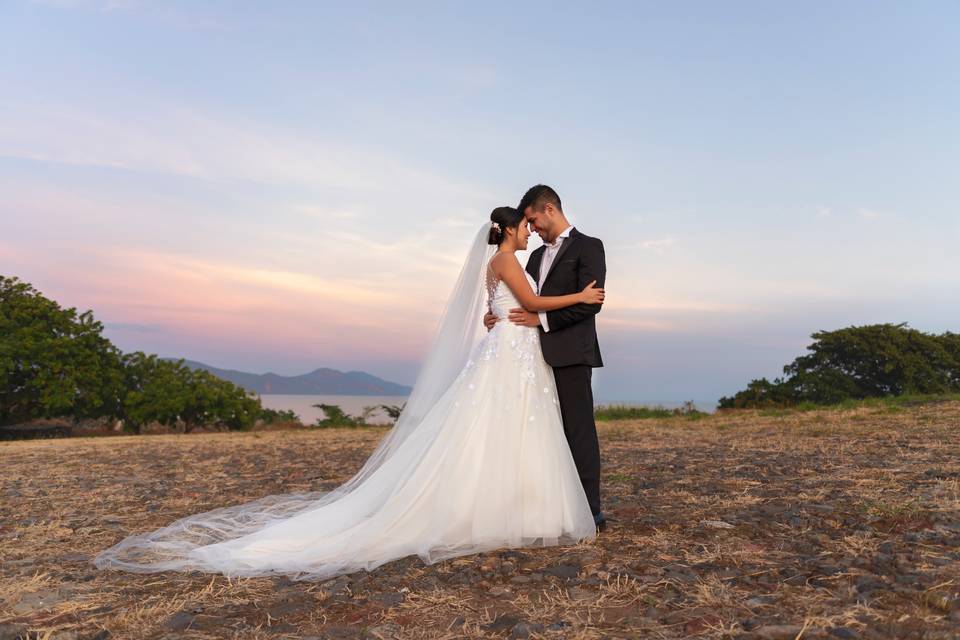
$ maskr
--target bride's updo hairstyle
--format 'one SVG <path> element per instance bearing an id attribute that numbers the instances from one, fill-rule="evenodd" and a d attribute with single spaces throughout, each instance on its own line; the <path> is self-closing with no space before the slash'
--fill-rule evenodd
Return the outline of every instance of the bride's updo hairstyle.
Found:
<path id="1" fill-rule="evenodd" d="M 516 228 L 524 218 L 523 214 L 515 208 L 507 206 L 502 206 L 494 209 L 490 214 L 491 226 L 488 238 L 488 244 L 493 245 L 499 245 L 503 240 L 505 236 L 505 232 L 507 228 Z"/>

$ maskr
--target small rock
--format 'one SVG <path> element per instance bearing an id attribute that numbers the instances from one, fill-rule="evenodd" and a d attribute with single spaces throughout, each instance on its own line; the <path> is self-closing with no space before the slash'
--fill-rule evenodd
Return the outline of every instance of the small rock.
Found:
<path id="1" fill-rule="evenodd" d="M 379 593 L 369 596 L 368 601 L 372 602 L 381 606 L 388 608 L 396 606 L 404 602 L 406 596 L 402 593 L 396 592 L 388 592 L 384 593 Z"/>
<path id="2" fill-rule="evenodd" d="M 17 615 L 24 615 L 48 608 L 63 601 L 63 596 L 56 590 L 42 590 L 33 593 L 22 595 L 18 603 L 12 607 L 13 613 Z"/>
<path id="3" fill-rule="evenodd" d="M 501 597 L 510 594 L 510 590 L 504 587 L 500 586 L 494 586 L 488 590 L 488 594 L 494 597 Z"/>
<path id="4" fill-rule="evenodd" d="M 557 565 L 544 570 L 545 573 L 564 579 L 575 579 L 579 573 L 579 567 L 571 565 Z"/>
<path id="5" fill-rule="evenodd" d="M 512 628 L 510 636 L 512 638 L 528 638 L 533 633 L 543 632 L 544 626 L 541 624 L 522 622 L 517 624 Z"/>
<path id="6" fill-rule="evenodd" d="M 496 632 L 510 630 L 521 621 L 517 616 L 506 614 L 496 618 L 490 623 L 481 627 L 486 631 Z"/>
<path id="7" fill-rule="evenodd" d="M 194 617 L 190 612 L 183 611 L 175 613 L 171 616 L 163 623 L 163 627 L 172 631 L 182 631 L 188 629 L 193 622 Z"/>
<path id="8" fill-rule="evenodd" d="M 0 624 L 0 640 L 21 640 L 27 638 L 28 633 L 28 629 L 26 625 L 18 624 Z"/>
<path id="9" fill-rule="evenodd" d="M 477 583 L 481 580 L 481 575 L 475 570 L 471 568 L 467 568 L 454 574 L 447 580 L 452 584 L 457 585 L 469 585 Z"/>
<path id="10" fill-rule="evenodd" d="M 350 580 L 347 576 L 342 576 L 340 577 L 326 582 L 321 585 L 324 591 L 332 595 L 339 595 L 349 592 Z"/>
<path id="11" fill-rule="evenodd" d="M 526 584 L 532 581 L 530 577 L 523 575 L 518 575 L 511 578 L 510 582 L 514 584 Z"/>
<path id="12" fill-rule="evenodd" d="M 829 634 L 834 637 L 846 640 L 856 640 L 860 637 L 858 633 L 846 627 L 835 627 L 830 629 L 829 630 Z"/>
<path id="13" fill-rule="evenodd" d="M 757 628 L 754 632 L 756 637 L 762 640 L 794 640 L 802 630 L 802 627 L 798 625 L 767 625 Z"/>

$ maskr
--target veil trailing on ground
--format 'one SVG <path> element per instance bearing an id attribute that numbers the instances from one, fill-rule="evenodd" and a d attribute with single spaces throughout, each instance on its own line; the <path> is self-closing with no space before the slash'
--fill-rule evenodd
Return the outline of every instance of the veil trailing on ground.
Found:
<path id="1" fill-rule="evenodd" d="M 497 247 L 486 243 L 490 225 L 485 223 L 477 233 L 439 323 L 438 329 L 410 396 L 395 426 L 388 432 L 360 470 L 349 480 L 330 492 L 317 491 L 270 495 L 254 501 L 187 516 L 160 529 L 126 538 L 97 555 L 92 562 L 99 568 L 113 568 L 142 573 L 205 568 L 189 555 L 196 548 L 233 539 L 259 531 L 270 525 L 330 504 L 349 494 L 380 468 L 406 439 L 417 430 L 424 417 L 455 380 L 484 334 L 481 318 L 486 306 L 486 266 Z M 309 579 L 312 575 L 304 574 L 300 579 Z M 252 575 L 274 572 L 264 571 Z"/>

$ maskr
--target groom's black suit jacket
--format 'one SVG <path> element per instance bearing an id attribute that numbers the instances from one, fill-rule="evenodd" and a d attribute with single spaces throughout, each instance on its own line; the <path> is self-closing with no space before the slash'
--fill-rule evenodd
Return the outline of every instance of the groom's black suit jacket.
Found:
<path id="1" fill-rule="evenodd" d="M 548 333 L 540 328 L 542 353 L 546 362 L 553 367 L 563 367 L 573 365 L 603 366 L 596 332 L 595 317 L 602 305 L 579 303 L 562 309 L 547 312 Z M 596 279 L 596 287 L 604 287 L 606 270 L 604 249 L 601 240 L 579 233 L 575 227 L 562 243 L 540 288 L 539 295 L 548 296 L 566 295 L 579 292 L 592 281 Z M 542 246 L 533 252 L 525 269 L 539 283 L 539 270 L 546 248 Z"/>

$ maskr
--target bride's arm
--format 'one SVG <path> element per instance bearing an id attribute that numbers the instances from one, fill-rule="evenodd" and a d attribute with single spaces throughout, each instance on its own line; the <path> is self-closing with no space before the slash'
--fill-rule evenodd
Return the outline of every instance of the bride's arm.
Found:
<path id="1" fill-rule="evenodd" d="M 594 287 L 594 282 L 590 283 L 579 293 L 557 296 L 539 296 L 534 292 L 521 267 L 519 262 L 513 254 L 503 253 L 498 256 L 491 262 L 491 266 L 496 276 L 506 283 L 510 290 L 525 309 L 532 312 L 551 311 L 582 303 L 589 304 L 599 304 L 603 302 L 604 290 Z"/>

